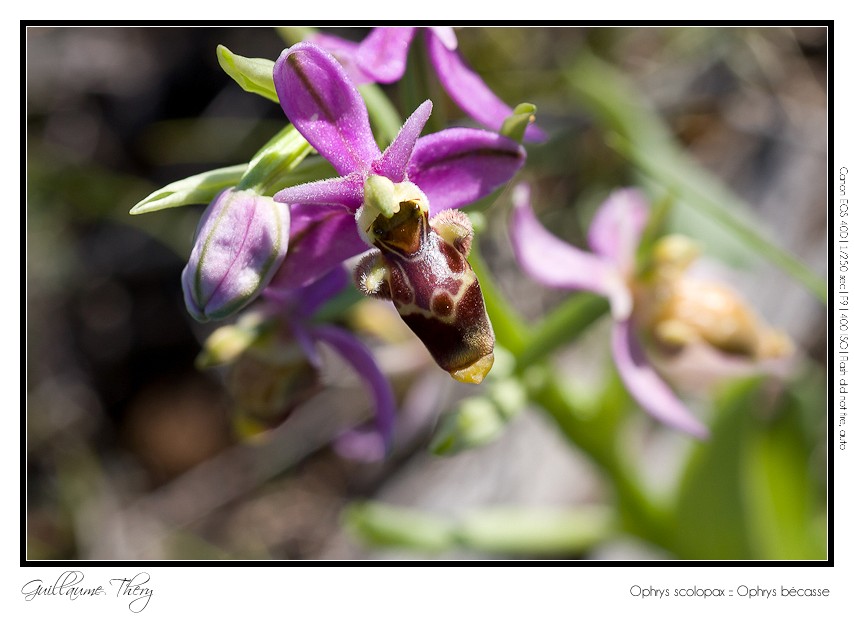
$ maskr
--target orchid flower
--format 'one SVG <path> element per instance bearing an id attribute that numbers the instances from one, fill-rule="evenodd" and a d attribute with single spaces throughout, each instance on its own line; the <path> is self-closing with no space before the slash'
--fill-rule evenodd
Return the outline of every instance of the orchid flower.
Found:
<path id="1" fill-rule="evenodd" d="M 767 370 L 778 371 L 785 368 L 783 360 L 793 352 L 793 345 L 786 335 L 770 327 L 753 311 L 739 294 L 718 280 L 705 278 L 688 271 L 701 252 L 695 242 L 681 235 L 668 235 L 659 239 L 652 247 L 650 265 L 641 274 L 636 262 L 636 251 L 648 218 L 649 208 L 642 194 L 633 188 L 614 191 L 601 206 L 590 225 L 587 240 L 593 252 L 584 252 L 558 239 L 542 227 L 533 214 L 528 186 L 518 186 L 515 192 L 511 239 L 519 264 L 531 276 L 549 287 L 588 291 L 608 297 L 614 322 L 611 339 L 612 353 L 617 370 L 630 393 L 651 416 L 668 425 L 698 437 L 706 437 L 706 428 L 695 419 L 655 370 L 640 344 L 641 332 L 672 368 L 674 359 L 683 356 L 702 358 L 708 377 L 717 378 Z"/>
<path id="2" fill-rule="evenodd" d="M 267 285 L 257 306 L 243 315 L 235 324 L 221 327 L 207 339 L 202 357 L 201 365 L 230 364 L 229 386 L 239 410 L 241 419 L 250 426 L 269 428 L 282 422 L 298 404 L 316 391 L 319 374 L 324 365 L 318 346 L 327 345 L 353 368 L 371 394 L 375 411 L 374 420 L 368 425 L 342 433 L 334 443 L 336 451 L 348 458 L 371 461 L 379 459 L 388 453 L 391 447 L 396 411 L 396 405 L 391 387 L 368 348 L 348 330 L 328 323 L 317 323 L 315 317 L 317 310 L 346 286 L 348 278 L 345 268 L 338 266 L 305 287 L 285 289 Z"/>
<path id="3" fill-rule="evenodd" d="M 291 205 L 291 249 L 270 284 L 278 289 L 302 287 L 346 259 L 375 247 L 358 271 L 360 288 L 367 293 L 391 300 L 443 369 L 461 381 L 478 383 L 491 367 L 493 338 L 477 281 L 465 258 L 471 243 L 471 229 L 466 216 L 454 210 L 485 196 L 512 177 L 525 161 L 525 149 L 506 137 L 479 129 L 453 128 L 419 138 L 433 105 L 427 100 L 414 111 L 387 150 L 381 153 L 371 132 L 364 101 L 338 61 L 321 47 L 304 42 L 285 50 L 274 65 L 273 79 L 283 110 L 296 129 L 342 176 L 287 188 L 274 195 L 275 201 Z"/>
<path id="4" fill-rule="evenodd" d="M 571 290 L 583 290 L 606 296 L 609 300 L 614 322 L 611 335 L 611 349 L 616 368 L 631 395 L 652 417 L 672 427 L 702 439 L 708 434 L 705 426 L 697 420 L 654 369 L 640 344 L 637 331 L 638 324 L 633 288 L 635 274 L 635 253 L 648 216 L 648 208 L 642 195 L 636 190 L 626 189 L 613 192 L 598 211 L 589 228 L 588 239 L 592 252 L 582 251 L 555 237 L 538 222 L 531 207 L 529 187 L 521 185 L 514 190 L 511 241 L 518 263 L 525 272 L 546 286 Z"/>
<path id="5" fill-rule="evenodd" d="M 318 33 L 310 39 L 328 50 L 341 60 L 356 83 L 376 82 L 387 83 L 398 81 L 405 73 L 407 56 L 411 44 L 418 30 L 423 31 L 428 53 L 442 87 L 462 110 L 486 127 L 498 131 L 503 122 L 512 112 L 511 108 L 497 97 L 484 82 L 466 63 L 459 53 L 456 35 L 451 27 L 380 27 L 374 29 L 359 45 L 328 34 Z M 543 141 L 548 137 L 538 126 L 531 125 L 526 129 L 525 138 L 532 141 Z"/>

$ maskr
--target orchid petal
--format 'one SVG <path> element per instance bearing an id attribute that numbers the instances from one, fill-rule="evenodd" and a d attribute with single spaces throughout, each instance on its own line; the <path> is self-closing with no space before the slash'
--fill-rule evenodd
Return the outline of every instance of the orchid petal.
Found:
<path id="1" fill-rule="evenodd" d="M 290 289 L 306 285 L 314 281 L 348 258 L 365 251 L 369 248 L 359 235 L 353 213 L 346 208 L 293 204 L 291 208 L 291 236 L 288 254 L 278 271 L 270 282 L 269 287 L 275 290 Z"/>
<path id="2" fill-rule="evenodd" d="M 308 363 L 318 372 L 322 369 L 323 363 L 313 334 L 313 330 L 305 323 L 298 319 L 291 319 L 288 324 L 290 328 L 291 335 L 301 349 Z"/>
<path id="3" fill-rule="evenodd" d="M 379 27 L 374 29 L 362 42 L 357 53 L 357 62 L 359 67 L 364 73 L 380 83 L 391 83 L 399 80 L 404 75 L 409 47 L 416 32 L 416 28 L 410 27 Z"/>
<path id="4" fill-rule="evenodd" d="M 642 193 L 636 189 L 621 189 L 611 193 L 598 210 L 591 223 L 588 233 L 588 243 L 595 253 L 614 264 L 625 275 L 631 274 L 634 269 L 635 254 L 648 218 L 648 205 Z"/>
<path id="5" fill-rule="evenodd" d="M 281 105 L 288 118 L 309 143 L 343 175 L 356 171 L 366 172 L 380 153 L 372 134 L 364 101 L 355 86 L 332 55 L 312 43 L 301 42 L 284 51 L 274 65 L 273 78 Z"/>
<path id="6" fill-rule="evenodd" d="M 406 171 L 416 143 L 430 115 L 433 105 L 431 101 L 427 100 L 419 106 L 407 120 L 395 138 L 378 161 L 374 165 L 374 170 L 376 174 L 387 177 L 394 182 L 401 182 L 406 179 Z"/>
<path id="7" fill-rule="evenodd" d="M 495 189 L 508 181 L 524 163 L 526 156 L 525 150 L 517 143 L 500 135 L 485 130 L 462 128 L 452 128 L 420 138 L 416 143 L 408 169 L 409 179 L 423 190 L 429 200 L 432 215 L 449 208 L 459 208 L 489 194 Z"/>
<path id="8" fill-rule="evenodd" d="M 442 44 L 449 50 L 456 50 L 458 43 L 456 35 L 452 27 L 430 27 L 429 29 L 434 36 L 441 41 Z"/>
<path id="9" fill-rule="evenodd" d="M 699 438 L 705 438 L 709 435 L 706 427 L 697 420 L 655 371 L 640 346 L 629 320 L 619 320 L 614 323 L 612 331 L 612 353 L 616 367 L 626 387 L 636 401 L 654 418 L 667 425 Z"/>
<path id="10" fill-rule="evenodd" d="M 315 339 L 332 347 L 359 375 L 370 391 L 374 401 L 375 415 L 373 424 L 383 446 L 382 453 L 389 453 L 391 446 L 396 410 L 396 405 L 390 384 L 378 366 L 369 349 L 349 332 L 337 327 L 323 325 L 313 329 Z M 366 440 L 358 433 L 349 437 L 344 437 L 343 446 L 360 446 L 358 454 L 371 456 L 377 453 L 375 448 L 371 451 L 365 452 L 364 445 L 371 445 L 371 440 Z"/>
<path id="11" fill-rule="evenodd" d="M 344 206 L 354 211 L 360 206 L 363 200 L 363 192 L 364 178 L 356 172 L 343 177 L 321 180 L 282 189 L 274 197 L 275 201 L 284 203 L 295 204 L 339 205 Z"/>
<path id="12" fill-rule="evenodd" d="M 343 290 L 350 279 L 345 269 L 340 266 L 333 268 L 327 273 L 308 285 L 301 287 L 291 287 L 287 288 L 268 286 L 263 293 L 264 298 L 280 305 L 296 317 L 303 318 L 309 318 L 324 304 Z"/>
<path id="13" fill-rule="evenodd" d="M 510 228 L 510 238 L 518 263 L 527 274 L 546 286 L 564 289 L 589 291 L 612 298 L 612 311 L 616 300 L 619 316 L 623 317 L 631 312 L 631 295 L 612 265 L 592 254 L 580 250 L 558 238 L 545 229 L 537 219 L 530 204 L 529 190 L 526 184 L 514 188 L 513 197 L 514 206 Z M 625 306 L 628 301 L 628 312 Z"/>
<path id="14" fill-rule="evenodd" d="M 347 285 L 351 279 L 344 267 L 340 266 L 333 269 L 309 285 L 302 288 L 299 297 L 299 313 L 306 316 L 312 315 L 328 301 L 340 293 Z"/>
<path id="15" fill-rule="evenodd" d="M 341 457 L 355 461 L 364 462 L 374 462 L 382 460 L 386 456 L 387 447 L 381 434 L 371 427 L 364 428 L 360 427 L 351 430 L 337 437 L 333 444 L 334 451 Z"/>
<path id="16" fill-rule="evenodd" d="M 486 127 L 497 131 L 501 129 L 503 121 L 514 112 L 512 108 L 499 99 L 486 84 L 465 62 L 457 51 L 448 49 L 436 35 L 428 31 L 426 37 L 429 54 L 439 80 L 446 91 L 462 110 Z M 547 137 L 546 132 L 531 124 L 525 131 L 525 138 L 534 141 L 544 141 Z"/>
<path id="17" fill-rule="evenodd" d="M 347 74 L 356 86 L 367 83 L 373 83 L 373 79 L 362 71 L 359 67 L 356 60 L 359 47 L 359 43 L 351 41 L 329 34 L 319 32 L 309 36 L 306 40 L 313 43 L 330 52 L 335 59 L 341 64 Z"/>

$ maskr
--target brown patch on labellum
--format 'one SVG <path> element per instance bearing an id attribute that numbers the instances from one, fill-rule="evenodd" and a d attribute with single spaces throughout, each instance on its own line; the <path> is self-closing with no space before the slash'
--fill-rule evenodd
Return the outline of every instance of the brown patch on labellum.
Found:
<path id="1" fill-rule="evenodd" d="M 493 351 L 494 343 L 494 335 L 484 307 L 479 285 L 476 280 L 465 292 L 461 301 L 457 303 L 454 319 L 450 323 L 422 313 L 402 315 L 404 321 L 425 344 L 436 362 L 445 371 L 454 372 L 468 367 Z"/>
<path id="2" fill-rule="evenodd" d="M 431 311 L 441 317 L 448 317 L 454 312 L 454 301 L 450 294 L 446 292 L 439 292 L 431 299 Z"/>
<path id="3" fill-rule="evenodd" d="M 442 241 L 438 246 L 441 253 L 445 259 L 449 268 L 455 273 L 464 273 L 469 267 L 466 258 L 454 247 Z"/>

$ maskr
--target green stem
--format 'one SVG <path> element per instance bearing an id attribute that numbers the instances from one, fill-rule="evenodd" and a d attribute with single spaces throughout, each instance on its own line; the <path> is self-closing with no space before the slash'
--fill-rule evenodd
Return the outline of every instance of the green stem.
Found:
<path id="1" fill-rule="evenodd" d="M 608 311 L 608 302 L 604 297 L 586 293 L 582 293 L 574 295 L 546 317 L 533 329 L 522 352 L 517 359 L 520 371 L 521 370 L 544 358 L 557 349 L 571 342 Z"/>
<path id="2" fill-rule="evenodd" d="M 628 532 L 662 547 L 667 547 L 668 512 L 647 497 L 636 474 L 620 455 L 616 440 L 619 418 L 604 414 L 589 416 L 578 413 L 562 388 L 554 371 L 544 360 L 548 354 L 576 337 L 607 311 L 607 301 L 588 294 L 580 294 L 569 300 L 537 326 L 532 332 L 502 294 L 485 264 L 475 244 L 469 256 L 469 261 L 477 274 L 498 343 L 512 353 L 516 359 L 516 373 L 528 391 L 529 398 L 554 420 L 566 439 L 588 455 L 590 459 L 600 467 L 612 484 L 621 512 L 623 528 Z M 539 378 L 527 378 L 532 370 Z"/>
<path id="3" fill-rule="evenodd" d="M 636 474 L 626 461 L 620 456 L 618 445 L 615 440 L 617 427 L 614 418 L 600 416 L 582 417 L 569 401 L 561 388 L 557 376 L 551 368 L 542 367 L 544 374 L 539 386 L 530 388 L 529 395 L 556 423 L 566 438 L 589 456 L 602 470 L 611 482 L 619 507 L 623 527 L 627 532 L 664 548 L 668 548 L 668 511 L 646 495 Z"/>
<path id="4" fill-rule="evenodd" d="M 445 110 L 439 97 L 431 97 L 432 72 L 430 67 L 422 37 L 417 37 L 422 40 L 416 41 L 411 45 L 407 62 L 407 70 L 404 76 L 403 87 L 403 97 L 404 111 L 407 116 L 427 99 L 433 100 L 434 105 L 433 109 L 424 129 L 423 133 L 426 134 L 438 131 L 446 126 Z"/>
<path id="5" fill-rule="evenodd" d="M 399 89 L 401 100 L 403 115 L 407 116 L 415 110 L 428 96 L 425 77 L 426 77 L 423 54 L 419 54 L 420 45 L 412 45 L 407 60 L 407 69 L 399 83 Z M 430 123 L 428 119 L 428 127 Z"/>

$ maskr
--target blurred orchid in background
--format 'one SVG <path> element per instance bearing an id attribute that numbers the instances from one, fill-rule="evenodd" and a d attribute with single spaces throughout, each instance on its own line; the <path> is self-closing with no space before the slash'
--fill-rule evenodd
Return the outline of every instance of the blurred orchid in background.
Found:
<path id="1" fill-rule="evenodd" d="M 623 189 L 612 192 L 601 206 L 590 225 L 587 240 L 593 252 L 582 251 L 555 237 L 538 222 L 531 207 L 529 186 L 521 185 L 514 189 L 512 223 L 510 229 L 511 241 L 519 264 L 527 274 L 547 286 L 561 289 L 590 291 L 608 298 L 614 323 L 611 335 L 611 350 L 616 367 L 629 392 L 650 415 L 663 423 L 697 437 L 705 438 L 709 432 L 691 413 L 659 375 L 641 345 L 641 334 L 648 333 L 659 348 L 674 350 L 693 343 L 703 344 L 718 351 L 755 360 L 790 353 L 790 346 L 785 336 L 765 326 L 736 294 L 718 283 L 700 282 L 684 278 L 684 272 L 697 255 L 697 247 L 683 236 L 668 236 L 659 241 L 653 251 L 653 264 L 648 272 L 642 271 L 637 262 L 637 251 L 649 214 L 648 204 L 638 189 Z"/>
<path id="2" fill-rule="evenodd" d="M 358 44 L 324 33 L 313 34 L 310 40 L 327 49 L 340 60 L 356 83 L 378 82 L 385 84 L 400 80 L 406 69 L 408 51 L 418 30 L 422 31 L 430 60 L 441 84 L 452 100 L 471 117 L 490 129 L 499 130 L 507 117 L 512 114 L 512 109 L 497 97 L 481 78 L 466 63 L 459 52 L 457 39 L 452 27 L 377 27 L 362 42 Z M 544 141 L 547 137 L 546 132 L 534 125 L 529 125 L 525 133 L 525 139 L 532 141 Z"/>

